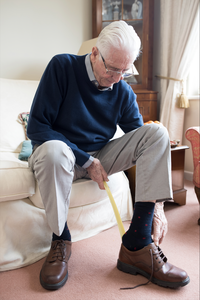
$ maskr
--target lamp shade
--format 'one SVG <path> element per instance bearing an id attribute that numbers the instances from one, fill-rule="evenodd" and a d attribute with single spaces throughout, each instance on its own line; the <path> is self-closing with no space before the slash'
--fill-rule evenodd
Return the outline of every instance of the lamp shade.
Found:
<path id="1" fill-rule="evenodd" d="M 84 55 L 91 52 L 93 47 L 95 46 L 98 38 L 93 38 L 95 39 L 86 40 L 88 41 L 83 42 L 78 52 L 78 55 Z"/>

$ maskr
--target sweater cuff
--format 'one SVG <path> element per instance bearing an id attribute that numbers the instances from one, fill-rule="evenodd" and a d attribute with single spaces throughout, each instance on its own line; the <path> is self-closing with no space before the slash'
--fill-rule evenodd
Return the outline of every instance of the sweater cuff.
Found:
<path id="1" fill-rule="evenodd" d="M 92 163 L 94 161 L 94 157 L 90 156 L 88 160 L 87 159 L 86 163 L 81 167 L 85 169 L 89 167 Z"/>

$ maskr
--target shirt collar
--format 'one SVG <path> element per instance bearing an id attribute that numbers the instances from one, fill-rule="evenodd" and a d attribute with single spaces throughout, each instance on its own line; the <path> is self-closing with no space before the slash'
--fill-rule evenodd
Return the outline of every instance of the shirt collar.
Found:
<path id="1" fill-rule="evenodd" d="M 91 63 L 90 58 L 91 53 L 87 55 L 85 59 L 85 63 L 87 72 L 90 80 L 98 89 L 100 91 L 112 91 L 113 89 L 113 85 L 110 87 L 101 88 L 101 89 L 98 88 L 99 84 L 95 77 L 93 72 Z"/>

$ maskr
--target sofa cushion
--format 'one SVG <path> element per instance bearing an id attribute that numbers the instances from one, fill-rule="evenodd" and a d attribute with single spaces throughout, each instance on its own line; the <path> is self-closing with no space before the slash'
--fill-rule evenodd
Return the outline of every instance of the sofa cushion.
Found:
<path id="1" fill-rule="evenodd" d="M 22 147 L 21 151 L 18 156 L 19 159 L 23 161 L 28 161 L 29 156 L 32 154 L 32 145 L 30 140 L 27 140 L 22 143 Z"/>
<path id="2" fill-rule="evenodd" d="M 0 78 L 0 126 L 1 130 L 0 137 L 0 151 L 20 152 L 21 148 L 21 144 L 25 139 L 25 135 L 23 125 L 18 122 L 18 115 L 23 112 L 30 111 L 30 109 L 34 96 L 36 90 L 38 85 L 38 81 L 14 80 L 8 79 L 4 79 Z"/>
<path id="3" fill-rule="evenodd" d="M 1 184 L 0 193 L 0 202 L 12 200 L 16 200 L 25 198 L 34 194 L 35 192 L 35 182 L 34 175 L 28 167 L 28 163 L 24 161 L 20 161 L 18 158 L 18 153 L 12 153 L 0 152 L 0 180 Z"/>

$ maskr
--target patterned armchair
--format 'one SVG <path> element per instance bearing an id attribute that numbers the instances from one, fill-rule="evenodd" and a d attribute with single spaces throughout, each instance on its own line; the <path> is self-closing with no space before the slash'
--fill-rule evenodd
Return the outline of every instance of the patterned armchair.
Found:
<path id="1" fill-rule="evenodd" d="M 193 176 L 193 180 L 195 192 L 200 205 L 200 127 L 191 127 L 186 130 L 185 135 L 186 139 L 190 141 L 192 147 L 193 157 L 194 171 Z M 198 223 L 200 226 L 200 219 L 199 217 Z"/>

